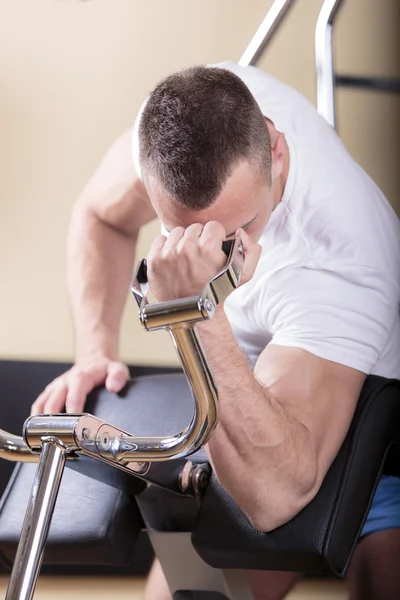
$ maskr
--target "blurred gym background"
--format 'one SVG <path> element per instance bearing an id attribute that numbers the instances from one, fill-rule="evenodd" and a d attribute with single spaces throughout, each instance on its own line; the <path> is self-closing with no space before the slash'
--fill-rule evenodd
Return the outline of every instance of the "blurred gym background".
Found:
<path id="1" fill-rule="evenodd" d="M 71 208 L 78 194 L 113 140 L 132 125 L 141 102 L 158 80 L 171 72 L 194 64 L 238 60 L 271 4 L 271 0 L 203 0 L 196 2 L 181 0 L 117 0 L 1 0 L 0 32 L 0 271 L 1 291 L 0 358 L 72 361 L 72 333 L 65 287 L 65 240 Z M 399 94 L 340 89 L 337 93 L 338 129 L 349 150 L 381 187 L 400 214 L 400 117 Z M 400 69 L 400 2 L 396 0 L 346 0 L 337 18 L 334 35 L 334 48 L 337 70 L 343 73 L 398 76 Z M 259 62 L 259 66 L 296 88 L 315 104 L 316 97 L 314 33 L 321 0 L 301 0 L 296 3 Z M 177 364 L 172 345 L 166 332 L 147 333 L 141 330 L 133 301 L 129 297 L 122 329 L 121 348 L 122 358 L 132 364 Z M 152 240 L 158 233 L 158 223 L 152 223 L 143 233 L 136 258 L 144 257 Z"/>

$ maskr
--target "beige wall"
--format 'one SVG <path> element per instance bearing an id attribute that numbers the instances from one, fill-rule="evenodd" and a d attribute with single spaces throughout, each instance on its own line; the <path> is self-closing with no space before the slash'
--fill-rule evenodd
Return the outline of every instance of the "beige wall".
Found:
<path id="1" fill-rule="evenodd" d="M 0 0 L 0 279 L 1 283 L 0 356 L 52 359 L 72 359 L 72 336 L 65 291 L 64 244 L 69 215 L 73 201 L 110 143 L 133 122 L 136 111 L 145 95 L 163 75 L 187 65 L 238 58 L 270 5 L 267 0 L 203 0 L 189 2 L 185 0 L 91 0 Z M 398 158 L 400 154 L 399 142 L 394 133 L 399 130 L 398 98 L 385 95 L 348 92 L 338 93 L 340 132 L 350 150 L 383 188 L 394 204 L 400 197 Z M 347 0 L 339 18 L 335 37 L 337 61 L 341 71 L 398 75 L 398 30 L 400 3 L 395 0 Z M 315 83 L 313 40 L 315 23 L 321 0 L 298 0 L 297 6 L 261 61 L 259 65 L 294 86 L 315 102 Z M 176 360 L 168 336 L 164 332 L 148 334 L 140 330 L 133 300 L 129 300 L 123 326 L 122 355 L 129 362 L 173 364 Z M 144 256 L 151 240 L 158 230 L 155 223 L 143 231 L 138 256 Z"/>

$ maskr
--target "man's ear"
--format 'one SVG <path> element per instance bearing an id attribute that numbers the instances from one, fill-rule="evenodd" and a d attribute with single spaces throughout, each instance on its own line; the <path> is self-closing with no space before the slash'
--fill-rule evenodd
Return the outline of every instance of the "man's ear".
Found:
<path id="1" fill-rule="evenodd" d="M 284 134 L 283 133 L 279 133 L 274 142 L 272 141 L 271 151 L 272 157 L 272 165 L 271 170 L 272 182 L 279 178 L 282 172 L 283 168 L 284 158 L 287 152 L 287 147 Z"/>

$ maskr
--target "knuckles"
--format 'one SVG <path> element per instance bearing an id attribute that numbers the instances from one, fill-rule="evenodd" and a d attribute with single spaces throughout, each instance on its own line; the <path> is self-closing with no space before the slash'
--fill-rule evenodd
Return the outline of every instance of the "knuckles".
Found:
<path id="1" fill-rule="evenodd" d="M 226 236 L 226 232 L 222 224 L 217 221 L 209 221 L 204 227 L 204 233 L 210 234 L 213 236 L 222 238 L 222 241 Z"/>
<path id="2" fill-rule="evenodd" d="M 176 228 L 172 230 L 167 240 L 161 237 L 154 242 L 147 258 L 148 276 L 148 281 L 152 292 L 159 301 L 191 295 L 198 293 L 206 282 L 222 268 L 226 261 L 226 257 L 222 250 L 222 243 L 226 236 L 225 228 L 215 220 L 203 225 L 195 222 L 187 228 Z"/>

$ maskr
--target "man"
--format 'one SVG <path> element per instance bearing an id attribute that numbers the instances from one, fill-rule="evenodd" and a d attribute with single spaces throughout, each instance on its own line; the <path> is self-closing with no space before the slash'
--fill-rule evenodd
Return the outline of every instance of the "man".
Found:
<path id="1" fill-rule="evenodd" d="M 129 374 L 118 358 L 118 327 L 132 271 L 135 242 L 141 226 L 158 215 L 165 234 L 154 241 L 147 259 L 150 286 L 158 301 L 198 294 L 204 284 L 226 261 L 220 245 L 227 238 L 240 235 L 246 253 L 241 285 L 218 310 L 213 320 L 197 326 L 218 386 L 220 402 L 220 422 L 206 448 L 217 477 L 258 530 L 269 531 L 293 518 L 315 495 L 346 434 L 366 375 L 372 373 L 388 377 L 400 377 L 400 246 L 399 223 L 383 194 L 349 155 L 336 134 L 299 93 L 257 69 L 225 63 L 215 67 L 197 67 L 169 77 L 157 86 L 143 107 L 134 127 L 116 142 L 78 200 L 73 212 L 68 246 L 69 268 L 68 282 L 76 336 L 76 366 L 49 385 L 33 406 L 33 412 L 82 411 L 88 391 L 104 382 L 110 391 L 120 391 Z M 383 478 L 349 573 L 350 598 L 394 600 L 400 586 L 400 483 L 393 478 Z M 300 576 L 290 573 L 250 573 L 249 578 L 257 600 L 281 599 Z M 157 563 L 148 581 L 147 600 L 165 600 L 171 597 Z"/>

